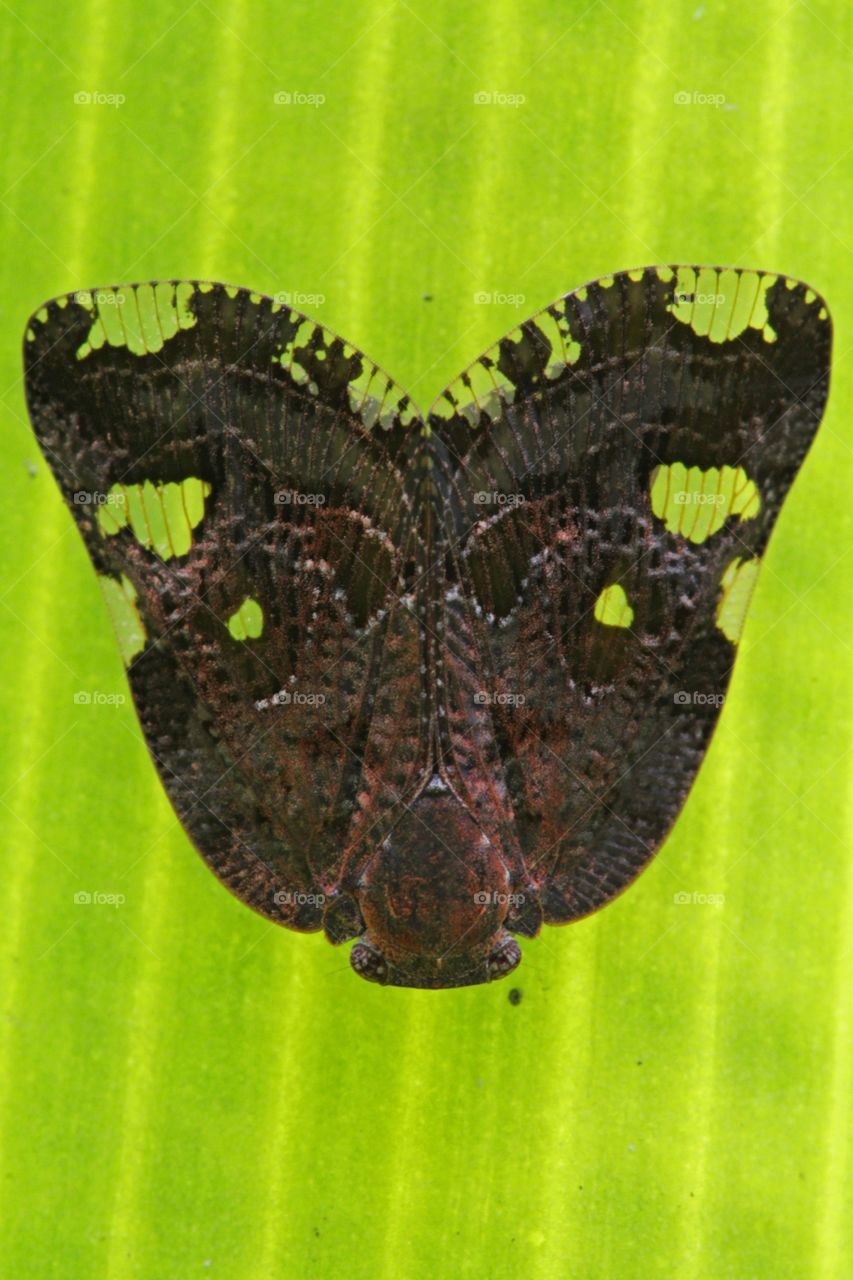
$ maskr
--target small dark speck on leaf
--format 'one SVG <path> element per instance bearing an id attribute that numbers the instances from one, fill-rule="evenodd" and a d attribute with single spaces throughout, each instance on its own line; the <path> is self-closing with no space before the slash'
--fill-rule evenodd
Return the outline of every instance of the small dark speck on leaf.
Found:
<path id="1" fill-rule="evenodd" d="M 510 1003 L 515 1006 L 521 1003 L 523 996 L 521 989 L 513 988 L 508 992 L 508 999 Z"/>
<path id="2" fill-rule="evenodd" d="M 433 299 L 433 295 L 429 294 L 425 294 L 424 296 L 423 294 L 423 300 L 426 301 L 430 301 Z"/>

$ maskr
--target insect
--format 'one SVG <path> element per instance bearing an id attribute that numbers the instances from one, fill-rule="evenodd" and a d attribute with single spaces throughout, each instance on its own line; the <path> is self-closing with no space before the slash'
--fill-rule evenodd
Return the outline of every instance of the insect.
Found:
<path id="1" fill-rule="evenodd" d="M 518 938 L 588 915 L 624 889 L 652 858 L 680 811 L 720 713 L 749 596 L 777 513 L 818 427 L 828 392 L 832 324 L 824 301 L 803 282 L 746 270 L 668 266 L 619 273 L 569 293 L 508 334 L 457 378 L 422 416 L 408 396 L 358 350 L 278 300 L 224 284 L 168 281 L 80 292 L 50 301 L 30 319 L 24 342 L 27 402 L 36 434 L 86 543 L 116 625 L 140 722 L 156 767 L 189 837 L 224 885 L 256 911 L 293 930 L 323 930 L 333 944 L 354 940 L 349 959 L 360 976 L 389 985 L 435 988 L 481 983 L 511 972 L 521 960 Z"/>

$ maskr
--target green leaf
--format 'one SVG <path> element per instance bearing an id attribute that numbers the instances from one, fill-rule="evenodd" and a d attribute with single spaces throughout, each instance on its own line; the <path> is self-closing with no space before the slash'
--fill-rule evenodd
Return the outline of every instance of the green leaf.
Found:
<path id="1" fill-rule="evenodd" d="M 3 558 L 0 759 L 4 847 L 0 944 L 0 1256 L 8 1276 L 135 1280 L 175 1277 L 615 1277 L 836 1280 L 850 1254 L 849 1173 L 851 879 L 851 329 L 853 318 L 848 10 L 841 0 L 796 4 L 483 3 L 242 4 L 60 6 L 36 0 L 4 11 L 2 197 Z M 277 294 L 359 345 L 425 404 L 480 351 L 560 293 L 607 272 L 654 262 L 700 261 L 768 269 L 808 280 L 830 300 L 838 337 L 830 410 L 765 556 L 720 727 L 687 807 L 654 865 L 610 908 L 570 928 L 545 930 L 508 983 L 441 993 L 374 988 L 351 975 L 344 950 L 276 928 L 230 897 L 194 854 L 165 800 L 138 729 L 99 584 L 31 435 L 22 395 L 19 337 L 32 308 L 56 293 L 173 276 L 223 280 Z M 155 295 L 149 327 L 127 336 L 142 351 L 154 341 Z M 89 344 L 112 340 L 106 319 Z"/>

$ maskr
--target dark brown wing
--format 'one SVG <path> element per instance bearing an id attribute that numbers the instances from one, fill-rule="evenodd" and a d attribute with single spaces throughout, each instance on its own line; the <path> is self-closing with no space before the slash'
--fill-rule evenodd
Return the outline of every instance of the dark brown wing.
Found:
<path id="1" fill-rule="evenodd" d="M 265 915 L 299 928 L 315 928 L 344 871 L 346 854 L 405 790 L 425 749 L 418 708 L 408 686 L 419 662 L 418 632 L 405 592 L 414 572 L 405 550 L 412 535 L 411 461 L 420 446 L 420 420 L 402 392 L 358 351 L 273 299 L 217 284 L 167 282 L 97 290 L 51 301 L 32 318 L 25 343 L 27 399 L 36 432 L 86 542 L 124 639 L 130 684 L 148 745 L 179 816 L 205 859 L 232 891 Z"/>
<path id="2" fill-rule="evenodd" d="M 539 892 L 546 920 L 560 923 L 593 911 L 626 886 L 654 854 L 674 820 L 700 765 L 723 701 L 755 572 L 783 501 L 820 422 L 828 390 L 831 326 L 824 302 L 800 282 L 744 271 L 673 267 L 623 273 L 571 293 L 514 331 L 470 367 L 434 404 L 428 423 L 446 459 L 448 502 L 447 707 L 459 754 L 478 741 L 482 758 L 500 759 L 531 893 Z"/>

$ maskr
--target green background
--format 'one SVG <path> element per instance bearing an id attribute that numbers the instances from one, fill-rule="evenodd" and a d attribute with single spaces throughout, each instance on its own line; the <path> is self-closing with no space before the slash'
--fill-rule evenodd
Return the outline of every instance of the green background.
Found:
<path id="1" fill-rule="evenodd" d="M 844 0 L 733 4 L 392 0 L 363 4 L 28 2 L 2 3 L 0 342 L 2 389 L 2 927 L 0 931 L 0 1257 L 9 1278 L 426 1277 L 842 1277 L 849 1265 L 850 936 L 851 542 L 852 9 Z M 47 297 L 80 287 L 150 278 L 197 276 L 323 297 L 304 309 L 378 359 L 423 404 L 488 343 L 569 288 L 617 269 L 678 260 L 758 267 L 803 278 L 827 296 L 836 323 L 834 378 L 828 415 L 770 543 L 721 725 L 682 818 L 660 856 L 632 889 L 599 915 L 526 944 L 523 965 L 509 982 L 454 992 L 385 991 L 352 976 L 344 949 L 273 927 L 229 896 L 190 848 L 157 782 L 130 703 L 78 705 L 75 692 L 126 693 L 123 671 L 93 570 L 26 424 L 19 345 L 27 314 Z M 124 894 L 121 906 L 74 904 L 79 891 Z M 275 105 L 275 92 L 324 94 L 323 104 Z M 525 95 L 522 105 L 475 104 L 475 93 Z M 74 103 L 76 93 L 124 94 L 122 105 Z M 523 303 L 475 304 L 478 291 L 523 296 Z"/>

